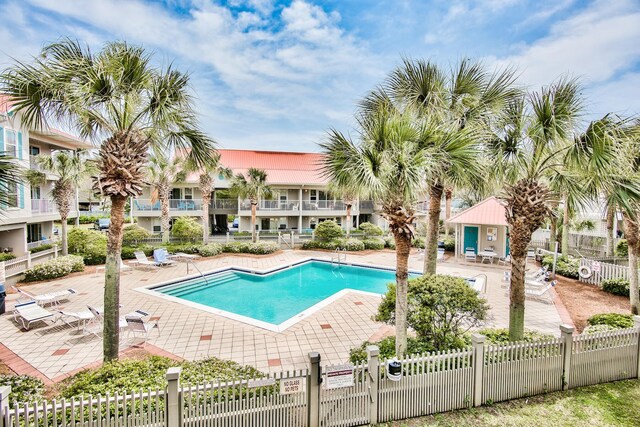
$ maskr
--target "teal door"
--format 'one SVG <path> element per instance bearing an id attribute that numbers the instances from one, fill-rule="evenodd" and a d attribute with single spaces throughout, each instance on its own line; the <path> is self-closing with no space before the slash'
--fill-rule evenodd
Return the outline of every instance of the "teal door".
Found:
<path id="1" fill-rule="evenodd" d="M 509 231 L 507 227 L 506 234 L 506 254 L 504 255 L 510 255 L 510 248 L 509 235 Z"/>
<path id="2" fill-rule="evenodd" d="M 464 226 L 464 243 L 463 252 L 468 248 L 474 248 L 475 251 L 478 252 L 478 227 L 472 226 Z"/>

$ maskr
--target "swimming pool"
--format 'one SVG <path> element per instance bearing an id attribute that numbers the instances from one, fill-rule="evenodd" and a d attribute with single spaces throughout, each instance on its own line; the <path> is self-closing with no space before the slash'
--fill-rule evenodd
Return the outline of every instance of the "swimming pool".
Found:
<path id="1" fill-rule="evenodd" d="M 267 329 L 275 331 L 281 331 L 350 291 L 379 295 L 386 292 L 387 284 L 395 281 L 395 270 L 354 265 L 337 265 L 318 260 L 309 260 L 294 265 L 267 272 L 254 272 L 236 268 L 231 268 L 201 277 L 151 287 L 145 290 L 166 298 Z M 409 276 L 417 276 L 420 274 L 415 272 Z"/>

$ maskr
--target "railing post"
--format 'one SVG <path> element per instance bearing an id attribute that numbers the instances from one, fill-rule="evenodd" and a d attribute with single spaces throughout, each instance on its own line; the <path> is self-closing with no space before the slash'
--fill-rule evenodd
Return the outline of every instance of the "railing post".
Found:
<path id="1" fill-rule="evenodd" d="M 9 427 L 9 398 L 11 390 L 11 386 L 0 386 L 0 427 Z"/>
<path id="2" fill-rule="evenodd" d="M 228 232 L 226 232 L 226 243 L 229 243 L 230 241 L 230 233 Z"/>
<path id="3" fill-rule="evenodd" d="M 58 256 L 58 245 L 54 245 L 54 258 L 55 260 Z"/>
<path id="4" fill-rule="evenodd" d="M 260 240 L 260 230 L 257 230 L 256 233 L 256 242 L 259 242 Z"/>
<path id="5" fill-rule="evenodd" d="M 308 399 L 307 405 L 308 409 L 308 416 L 307 427 L 319 427 L 320 423 L 320 393 L 321 379 L 320 362 L 321 358 L 319 352 L 310 352 L 308 356 L 310 363 L 310 377 L 308 383 L 307 395 Z"/>
<path id="6" fill-rule="evenodd" d="M 182 403 L 180 400 L 180 377 L 182 369 L 181 367 L 172 367 L 167 370 L 166 377 L 168 382 L 166 400 L 166 427 L 181 427 L 181 411 Z"/>
<path id="7" fill-rule="evenodd" d="M 562 342 L 564 343 L 563 356 L 563 369 L 562 384 L 563 390 L 568 390 L 571 371 L 571 359 L 573 347 L 573 336 L 574 328 L 571 326 L 563 324 L 564 325 L 560 325 L 561 335 Z"/>
<path id="8" fill-rule="evenodd" d="M 27 251 L 27 269 L 31 268 L 32 266 L 32 264 L 31 251 Z"/>
<path id="9" fill-rule="evenodd" d="M 484 366 L 484 346 L 486 339 L 485 335 L 477 334 L 473 334 L 472 337 L 473 359 L 473 375 L 474 373 L 473 387 L 472 406 L 477 407 L 482 405 L 482 397 Z"/>
<path id="10" fill-rule="evenodd" d="M 637 347 L 637 378 L 639 378 L 640 380 L 640 316 L 636 315 L 634 316 L 633 317 L 634 323 L 634 327 L 639 333 Z"/>
<path id="11" fill-rule="evenodd" d="M 373 425 L 378 423 L 379 388 L 380 374 L 379 347 L 374 345 L 367 346 L 368 364 L 368 370 L 369 392 L 371 401 L 370 406 L 369 423 Z"/>
<path id="12" fill-rule="evenodd" d="M 312 230 L 312 239 L 311 239 L 312 241 L 315 240 L 315 230 Z"/>

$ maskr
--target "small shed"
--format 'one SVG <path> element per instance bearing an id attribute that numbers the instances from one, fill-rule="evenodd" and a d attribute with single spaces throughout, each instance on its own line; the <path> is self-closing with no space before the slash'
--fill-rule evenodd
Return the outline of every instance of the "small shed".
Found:
<path id="1" fill-rule="evenodd" d="M 463 255 L 467 248 L 473 248 L 476 253 L 490 249 L 492 249 L 498 256 L 503 257 L 509 254 L 509 248 L 508 225 L 506 221 L 505 210 L 504 204 L 495 197 L 489 197 L 481 202 L 451 217 L 447 222 L 455 226 L 456 252 L 456 256 Z"/>

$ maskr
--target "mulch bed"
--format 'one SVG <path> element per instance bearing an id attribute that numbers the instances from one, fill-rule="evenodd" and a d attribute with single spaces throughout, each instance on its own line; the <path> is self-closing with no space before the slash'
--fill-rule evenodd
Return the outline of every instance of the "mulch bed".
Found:
<path id="1" fill-rule="evenodd" d="M 15 374 L 1 359 L 0 362 L 0 375 L 11 375 Z"/>
<path id="2" fill-rule="evenodd" d="M 564 277 L 557 275 L 558 284 L 554 289 L 567 309 L 579 333 L 587 326 L 587 319 L 595 314 L 616 312 L 615 313 L 627 314 L 630 313 L 630 306 L 628 297 L 625 297 L 611 294 L 602 290 L 597 286 L 581 283 L 577 280 Z"/>

